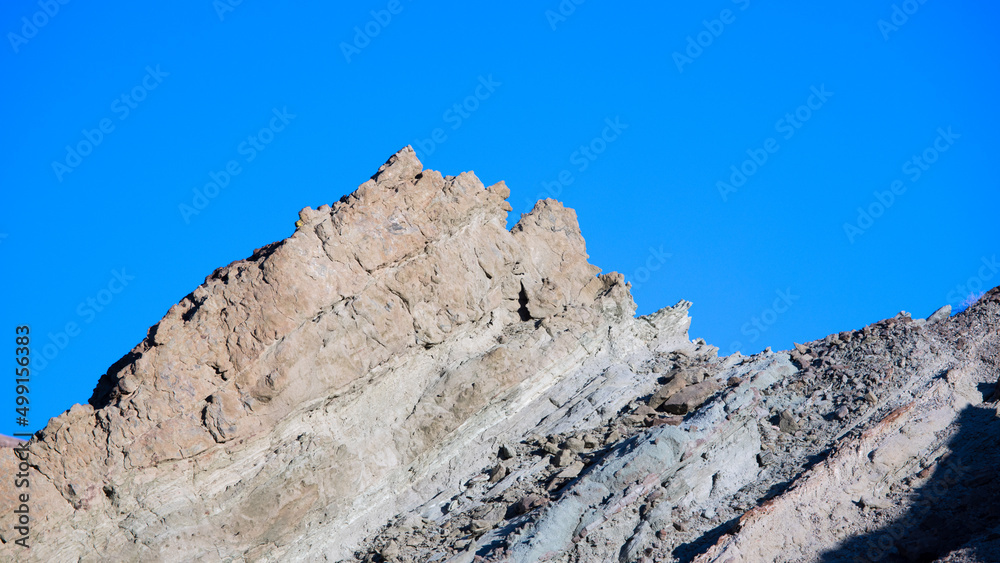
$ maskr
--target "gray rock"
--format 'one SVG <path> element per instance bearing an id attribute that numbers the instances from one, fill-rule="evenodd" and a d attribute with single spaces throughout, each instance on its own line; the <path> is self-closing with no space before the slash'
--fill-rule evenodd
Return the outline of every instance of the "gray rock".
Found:
<path id="1" fill-rule="evenodd" d="M 759 466 L 766 467 L 774 464 L 775 460 L 775 454 L 769 450 L 765 450 L 757 454 L 756 458 Z"/>
<path id="2" fill-rule="evenodd" d="M 498 450 L 498 457 L 502 460 L 507 460 L 511 459 L 516 456 L 516 451 L 510 445 L 506 444 L 502 444 Z"/>
<path id="3" fill-rule="evenodd" d="M 584 440 L 574 437 L 570 437 L 565 442 L 565 448 L 575 453 L 582 453 L 587 449 Z"/>
<path id="4" fill-rule="evenodd" d="M 952 308 L 950 304 L 947 304 L 937 310 L 929 316 L 926 320 L 927 323 L 933 323 L 941 321 L 946 319 L 950 317 Z"/>
<path id="5" fill-rule="evenodd" d="M 784 432 L 789 434 L 793 434 L 798 431 L 801 427 L 798 420 L 791 411 L 785 410 L 780 413 L 779 422 L 779 429 Z"/>
<path id="6" fill-rule="evenodd" d="M 575 454 L 570 450 L 562 450 L 552 458 L 552 462 L 555 466 L 560 467 L 565 467 L 573 463 L 576 458 Z"/>
<path id="7" fill-rule="evenodd" d="M 399 556 L 401 552 L 398 544 L 395 540 L 391 540 L 380 552 L 380 556 L 387 561 L 395 561 Z"/>

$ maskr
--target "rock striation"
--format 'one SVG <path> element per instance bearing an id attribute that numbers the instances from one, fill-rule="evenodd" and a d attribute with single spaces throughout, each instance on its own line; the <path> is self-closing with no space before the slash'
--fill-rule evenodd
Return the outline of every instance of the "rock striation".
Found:
<path id="1" fill-rule="evenodd" d="M 703 340 L 689 340 L 688 301 L 639 318 L 624 276 L 591 266 L 574 212 L 553 200 L 542 200 L 507 231 L 508 189 L 502 182 L 485 188 L 472 172 L 449 177 L 424 169 L 409 146 L 390 158 L 371 179 L 333 205 L 303 209 L 294 235 L 216 271 L 151 329 L 145 339 L 100 377 L 91 400 L 54 419 L 29 442 L 32 523 L 30 552 L 14 544 L 14 483 L 0 482 L 0 559 L 44 561 L 766 561 L 913 560 L 990 561 L 1000 554 L 1000 491 L 989 471 L 996 466 L 1000 291 L 994 290 L 957 317 L 940 311 L 926 321 L 901 316 L 780 352 L 722 357 Z M 18 458 L 6 449 L 0 464 L 8 475 L 17 471 Z"/>

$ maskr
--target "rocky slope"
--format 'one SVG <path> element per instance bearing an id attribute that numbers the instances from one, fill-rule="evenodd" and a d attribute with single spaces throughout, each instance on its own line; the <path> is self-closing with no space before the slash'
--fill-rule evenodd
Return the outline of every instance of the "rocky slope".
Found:
<path id="1" fill-rule="evenodd" d="M 31 550 L 14 545 L 14 481 L 0 483 L 0 558 L 41 561 L 677 561 L 1000 560 L 1000 525 L 995 470 L 1000 291 L 994 290 L 960 316 L 913 320 L 907 314 L 781 352 L 719 358 L 715 347 L 688 337 L 687 301 L 639 318 L 623 277 L 590 265 L 574 213 L 553 200 L 542 201 L 511 230 L 505 229 L 509 190 L 501 183 L 485 188 L 471 172 L 448 178 L 423 167 L 408 147 L 392 157 L 372 178 L 335 205 L 303 210 L 296 233 L 214 273 L 149 331 L 148 337 L 102 376 L 90 401 L 54 419 L 31 440 Z M 18 460 L 5 453 L 1 469 L 13 475 Z"/>

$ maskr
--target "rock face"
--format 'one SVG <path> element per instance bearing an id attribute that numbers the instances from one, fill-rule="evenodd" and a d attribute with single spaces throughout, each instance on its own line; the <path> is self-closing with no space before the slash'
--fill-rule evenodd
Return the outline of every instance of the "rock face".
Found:
<path id="1" fill-rule="evenodd" d="M 146 339 L 101 376 L 90 402 L 54 419 L 29 442 L 32 514 L 30 552 L 16 545 L 14 481 L 0 483 L 0 559 L 43 561 L 541 561 L 833 561 L 863 557 L 989 561 L 1000 545 L 1000 490 L 989 470 L 996 467 L 997 403 L 1000 294 L 996 289 L 959 316 L 915 321 L 903 316 L 777 353 L 719 358 L 715 347 L 688 337 L 687 301 L 638 319 L 625 279 L 589 264 L 574 212 L 551 200 L 541 201 L 510 230 L 505 229 L 509 190 L 501 183 L 486 188 L 471 172 L 448 178 L 424 168 L 407 146 L 351 195 L 331 206 L 303 210 L 295 234 L 217 271 L 150 329 Z M 8 476 L 18 470 L 14 450 L 4 450 L 0 463 Z M 947 482 L 947 502 L 927 487 Z"/>
<path id="2" fill-rule="evenodd" d="M 6 448 L 9 447 L 15 447 L 20 445 L 25 441 L 20 439 L 4 435 L 0 435 L 0 447 Z"/>

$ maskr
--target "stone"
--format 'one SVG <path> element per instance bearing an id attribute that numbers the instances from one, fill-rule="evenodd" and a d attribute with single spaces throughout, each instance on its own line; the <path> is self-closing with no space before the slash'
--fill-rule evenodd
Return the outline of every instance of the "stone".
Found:
<path id="1" fill-rule="evenodd" d="M 585 467 L 584 462 L 577 460 L 571 463 L 554 476 L 558 479 L 571 479 L 579 476 L 582 471 Z"/>
<path id="2" fill-rule="evenodd" d="M 847 406 L 845 405 L 838 408 L 834 415 L 836 419 L 841 420 L 846 420 L 849 416 L 850 412 Z"/>
<path id="3" fill-rule="evenodd" d="M 758 453 L 756 457 L 759 467 L 766 467 L 774 464 L 775 460 L 775 454 L 769 450 Z"/>
<path id="4" fill-rule="evenodd" d="M 701 383 L 709 374 L 708 370 L 701 368 L 690 368 L 682 371 L 679 375 L 690 385 Z"/>
<path id="5" fill-rule="evenodd" d="M 571 464 L 576 458 L 575 454 L 569 450 L 561 450 L 559 453 L 552 457 L 552 462 L 555 466 L 560 467 L 565 467 Z"/>
<path id="6" fill-rule="evenodd" d="M 662 425 L 668 425 L 677 426 L 681 424 L 684 420 L 683 416 L 673 415 L 661 415 L 648 418 L 644 421 L 645 426 L 650 427 Z"/>
<path id="7" fill-rule="evenodd" d="M 950 317 L 952 309 L 951 305 L 947 304 L 933 312 L 926 320 L 927 323 L 935 323 L 946 319 Z"/>
<path id="8" fill-rule="evenodd" d="M 648 419 L 648 415 L 642 415 L 633 413 L 634 414 L 627 415 L 624 419 L 625 424 L 637 425 L 641 425 L 646 424 Z"/>
<path id="9" fill-rule="evenodd" d="M 585 443 L 582 439 L 574 437 L 569 437 L 565 442 L 565 448 L 569 450 L 574 453 L 580 453 L 584 452 L 587 448 Z"/>
<path id="10" fill-rule="evenodd" d="M 816 357 L 810 354 L 802 352 L 796 349 L 789 352 L 789 356 L 804 370 L 809 368 L 816 359 Z"/>
<path id="11" fill-rule="evenodd" d="M 490 474 L 489 483 L 496 483 L 506 477 L 510 474 L 510 467 L 503 463 L 501 463 L 496 465 L 491 469 Z"/>
<path id="12" fill-rule="evenodd" d="M 401 552 L 398 544 L 395 540 L 391 540 L 380 552 L 382 558 L 387 561 L 395 561 L 399 556 Z"/>
<path id="13" fill-rule="evenodd" d="M 687 386 L 687 381 L 682 377 L 675 375 L 669 382 L 658 389 L 650 398 L 647 404 L 650 409 L 660 409 L 663 404 L 670 398 L 685 387 Z"/>
<path id="14" fill-rule="evenodd" d="M 469 530 L 473 535 L 477 536 L 482 534 L 492 528 L 492 523 L 486 520 L 478 519 L 472 521 L 469 526 Z"/>
<path id="15" fill-rule="evenodd" d="M 700 383 L 686 387 L 681 391 L 672 395 L 662 404 L 662 410 L 672 414 L 683 415 L 694 410 L 701 405 L 721 387 L 715 379 L 709 379 Z"/>
<path id="16" fill-rule="evenodd" d="M 517 516 L 531 511 L 548 503 L 548 499 L 547 498 L 537 494 L 529 494 L 524 496 L 512 505 L 509 510 L 509 514 L 512 516 Z"/>
<path id="17" fill-rule="evenodd" d="M 790 434 L 793 434 L 798 431 L 801 427 L 798 420 L 791 411 L 785 410 L 780 413 L 779 422 L 779 429 L 783 432 Z"/>
<path id="18" fill-rule="evenodd" d="M 498 451 L 498 457 L 502 460 L 508 460 L 513 458 L 516 456 L 516 452 L 510 445 L 506 444 L 502 444 Z"/>
<path id="19" fill-rule="evenodd" d="M 1000 400 L 1000 377 L 995 383 L 994 383 L 990 392 L 985 395 L 985 402 L 994 402 Z"/>
<path id="20" fill-rule="evenodd" d="M 425 525 L 423 518 L 415 514 L 408 514 L 404 518 L 397 527 L 400 530 L 404 532 L 410 532 L 422 529 Z"/>
<path id="21" fill-rule="evenodd" d="M 139 389 L 139 384 L 138 380 L 134 377 L 126 376 L 119 381 L 118 386 L 119 391 L 123 394 L 129 394 L 134 392 Z"/>

